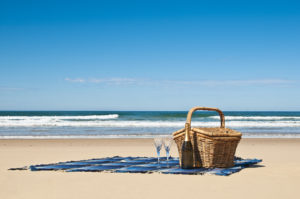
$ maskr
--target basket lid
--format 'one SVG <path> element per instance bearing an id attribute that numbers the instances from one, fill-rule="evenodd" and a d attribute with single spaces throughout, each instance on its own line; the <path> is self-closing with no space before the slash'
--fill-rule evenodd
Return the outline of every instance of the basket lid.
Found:
<path id="1" fill-rule="evenodd" d="M 211 128 L 206 128 L 202 127 L 204 128 L 192 128 L 191 130 L 197 133 L 212 137 L 241 137 L 242 135 L 241 133 L 232 129 L 228 128 L 217 128 L 219 127 Z"/>
<path id="2" fill-rule="evenodd" d="M 226 128 L 217 128 L 219 127 L 210 128 L 200 127 L 202 128 L 193 127 L 195 128 L 191 128 L 191 131 L 196 133 L 211 137 L 241 137 L 242 135 L 243 134 L 239 132 L 232 129 Z M 173 138 L 178 137 L 185 133 L 185 128 L 183 128 L 173 133 Z"/>

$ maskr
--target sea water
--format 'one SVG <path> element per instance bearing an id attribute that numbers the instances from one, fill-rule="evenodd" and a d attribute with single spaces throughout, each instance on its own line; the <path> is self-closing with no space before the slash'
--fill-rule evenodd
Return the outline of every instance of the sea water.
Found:
<path id="1" fill-rule="evenodd" d="M 0 138 L 143 138 L 154 137 L 158 135 L 168 135 L 177 130 L 184 128 L 187 112 L 183 111 L 0 111 Z M 264 138 L 300 138 L 300 112 L 267 111 L 260 111 L 256 112 L 250 111 L 224 111 L 226 127 L 234 129 L 243 133 L 243 137 Z M 192 122 L 192 127 L 216 127 L 220 126 L 220 119 L 218 115 L 213 112 L 204 112 L 197 112 L 193 115 Z"/>

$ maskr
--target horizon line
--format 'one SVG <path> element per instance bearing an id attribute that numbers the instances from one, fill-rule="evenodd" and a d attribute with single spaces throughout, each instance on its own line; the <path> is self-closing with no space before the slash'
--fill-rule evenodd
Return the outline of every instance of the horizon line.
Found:
<path id="1" fill-rule="evenodd" d="M 85 109 L 79 110 L 55 110 L 57 109 L 50 110 L 46 110 L 48 109 L 41 110 L 35 109 L 37 110 L 0 110 L 0 112 L 22 112 L 20 111 L 29 112 L 39 112 L 37 111 L 44 112 L 48 111 L 57 112 L 61 112 L 65 111 L 66 112 L 70 111 L 74 112 L 79 111 L 85 112 L 86 111 L 105 112 L 187 112 L 191 109 L 185 110 L 98 110 L 100 109 L 92 110 Z M 300 110 L 242 110 L 244 109 L 238 110 L 232 110 L 226 109 L 222 110 L 220 109 L 221 111 L 226 112 L 300 112 Z"/>

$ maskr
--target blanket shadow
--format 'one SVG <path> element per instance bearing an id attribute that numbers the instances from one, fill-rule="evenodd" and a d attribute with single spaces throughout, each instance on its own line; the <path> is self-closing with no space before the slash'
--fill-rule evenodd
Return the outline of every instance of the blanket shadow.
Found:
<path id="1" fill-rule="evenodd" d="M 262 168 L 267 166 L 264 165 L 251 165 L 246 168 Z"/>

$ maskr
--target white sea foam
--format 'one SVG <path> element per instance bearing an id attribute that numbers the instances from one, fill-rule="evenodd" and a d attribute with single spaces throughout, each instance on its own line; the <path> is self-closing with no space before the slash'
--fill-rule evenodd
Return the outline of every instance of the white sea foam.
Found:
<path id="1" fill-rule="evenodd" d="M 17 136 L 13 135 L 9 135 L 1 136 L 0 134 L 0 139 L 86 139 L 105 138 L 152 138 L 157 136 L 158 135 L 149 134 L 151 135 L 145 134 L 141 134 L 137 135 L 41 135 L 37 136 L 27 135 Z"/>
<path id="2" fill-rule="evenodd" d="M 37 127 L 42 126 L 47 127 L 141 127 L 145 128 L 150 127 L 174 127 L 179 128 L 184 127 L 185 121 L 147 121 L 149 120 L 140 121 L 126 120 L 128 121 L 116 120 L 82 120 L 84 117 L 80 116 L 81 120 L 75 121 L 69 121 L 70 117 L 73 119 L 75 118 L 71 116 L 65 116 L 60 117 L 48 116 L 50 117 L 44 116 L 46 117 L 28 117 L 25 119 L 6 119 L 0 116 L 0 127 Z M 300 127 L 300 121 L 227 121 L 225 126 L 234 128 L 237 127 L 271 128 L 282 127 Z M 192 122 L 192 126 L 214 127 L 218 127 L 221 123 L 217 121 L 211 122 L 203 122 L 195 121 L 197 122 Z M 68 117 L 68 120 L 63 119 L 64 117 Z"/>
<path id="3" fill-rule="evenodd" d="M 296 117 L 298 116 L 225 116 L 225 119 L 228 120 L 300 120 L 300 116 Z M 219 119 L 221 117 L 217 116 L 210 116 L 209 118 L 215 119 Z"/>
<path id="4" fill-rule="evenodd" d="M 119 134 L 121 135 L 41 135 L 37 136 L 27 135 L 17 136 L 13 135 L 9 135 L 1 136 L 0 134 L 0 139 L 86 139 L 105 138 L 123 138 L 121 139 L 128 138 L 151 138 L 159 136 L 163 136 L 167 134 L 137 134 L 131 134 L 125 135 Z M 244 135 L 243 133 L 243 138 L 296 138 L 300 139 L 300 134 L 284 134 L 280 133 L 276 134 L 269 134 L 249 133 L 245 133 Z"/>
<path id="5" fill-rule="evenodd" d="M 108 114 L 106 115 L 93 115 L 75 116 L 0 116 L 0 121 L 3 120 L 86 120 L 97 119 L 101 120 L 110 119 L 116 119 L 120 116 L 117 114 Z"/>
<path id="6" fill-rule="evenodd" d="M 18 127 L 25 126 L 23 127 L 48 126 L 75 126 L 73 127 L 80 126 L 89 126 L 93 123 L 96 123 L 100 121 L 117 119 L 120 116 L 117 114 L 109 114 L 107 115 L 98 115 L 76 116 L 0 116 L 0 127 Z"/>

